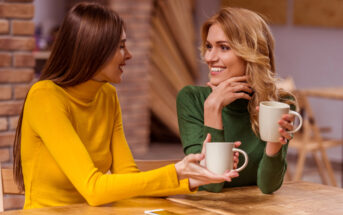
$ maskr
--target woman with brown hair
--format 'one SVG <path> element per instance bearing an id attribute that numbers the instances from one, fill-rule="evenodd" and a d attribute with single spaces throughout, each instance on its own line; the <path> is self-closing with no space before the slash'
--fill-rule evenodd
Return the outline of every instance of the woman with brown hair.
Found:
<path id="1" fill-rule="evenodd" d="M 294 109 L 294 97 L 289 93 L 276 88 L 274 53 L 274 41 L 268 26 L 264 20 L 257 14 L 247 9 L 235 8 L 224 8 L 205 22 L 202 28 L 202 41 L 201 48 L 203 57 L 209 68 L 209 78 L 208 87 L 192 86 L 187 86 L 180 91 L 177 99 L 178 121 L 183 146 L 185 154 L 200 153 L 203 147 L 202 142 L 208 134 L 211 134 L 213 142 L 226 142 L 241 141 L 240 148 L 247 152 L 249 158 L 249 162 L 246 168 L 240 172 L 240 176 L 234 179 L 229 183 L 223 183 L 204 186 L 201 188 L 214 192 L 220 192 L 224 186 L 229 187 L 257 185 L 263 193 L 272 193 L 281 186 L 286 169 L 287 142 L 292 138 L 286 131 L 292 130 L 294 118 L 288 114 L 284 115 L 279 121 L 281 138 L 278 142 L 264 142 L 259 138 L 258 111 L 258 106 L 261 101 L 273 100 L 293 104 L 290 108 Z"/>
<path id="2" fill-rule="evenodd" d="M 68 12 L 61 26 L 47 63 L 38 82 L 34 84 L 28 93 L 18 125 L 14 147 L 14 172 L 16 180 L 21 189 L 25 189 L 25 209 L 30 208 L 65 205 L 86 202 L 91 205 L 99 205 L 134 196 L 164 196 L 191 192 L 201 185 L 217 182 L 229 181 L 238 174 L 233 171 L 221 175 L 216 175 L 198 164 L 205 156 L 201 154 L 190 155 L 174 165 L 169 165 L 152 171 L 140 172 L 135 163 L 125 138 L 122 124 L 121 111 L 115 88 L 107 82 L 120 83 L 125 61 L 130 59 L 131 55 L 125 45 L 126 37 L 123 21 L 116 13 L 109 9 L 100 5 L 92 3 L 79 3 Z"/>

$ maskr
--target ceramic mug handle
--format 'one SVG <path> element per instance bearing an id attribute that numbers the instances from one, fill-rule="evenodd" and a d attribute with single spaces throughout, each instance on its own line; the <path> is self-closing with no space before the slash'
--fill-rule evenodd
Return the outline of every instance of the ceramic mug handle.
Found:
<path id="1" fill-rule="evenodd" d="M 247 165 L 248 163 L 248 157 L 246 153 L 246 152 L 243 151 L 243 150 L 235 148 L 234 147 L 232 151 L 235 152 L 237 151 L 238 152 L 242 154 L 243 154 L 243 155 L 245 159 L 243 160 L 245 160 L 243 165 L 240 167 L 234 170 L 238 172 L 242 171 Z"/>
<path id="2" fill-rule="evenodd" d="M 298 113 L 294 111 L 290 111 L 289 114 L 293 115 L 297 117 L 298 117 L 299 121 L 299 124 L 297 128 L 293 130 L 289 131 L 286 132 L 290 133 L 294 133 L 298 131 L 301 127 L 303 122 L 302 116 Z"/>

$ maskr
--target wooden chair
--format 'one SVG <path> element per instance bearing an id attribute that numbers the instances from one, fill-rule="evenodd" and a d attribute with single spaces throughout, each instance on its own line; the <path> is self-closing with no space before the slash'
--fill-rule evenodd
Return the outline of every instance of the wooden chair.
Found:
<path id="1" fill-rule="evenodd" d="M 294 176 L 291 180 L 301 180 L 304 168 L 307 153 L 311 153 L 312 156 L 317 166 L 319 174 L 321 178 L 323 184 L 328 184 L 326 177 L 328 175 L 332 186 L 337 186 L 336 180 L 334 174 L 331 164 L 326 153 L 326 148 L 334 147 L 343 144 L 343 140 L 323 139 L 321 134 L 329 129 L 325 128 L 320 128 L 316 123 L 315 117 L 310 104 L 306 95 L 299 90 L 296 89 L 294 82 L 292 78 L 286 78 L 278 83 L 278 87 L 283 88 L 288 91 L 292 92 L 295 96 L 297 100 L 298 104 L 298 109 L 303 118 L 303 126 L 300 132 L 296 133 L 290 143 L 289 147 L 296 149 L 298 153 L 298 157 Z M 292 175 L 288 171 L 285 177 L 289 179 Z M 318 153 L 321 155 L 321 159 L 319 158 Z M 323 164 L 326 168 L 324 170 Z"/>
<path id="2" fill-rule="evenodd" d="M 300 111 L 303 117 L 303 124 L 302 131 L 296 134 L 293 139 L 290 143 L 290 147 L 298 149 L 298 158 L 294 177 L 293 180 L 300 180 L 302 176 L 303 171 L 307 153 L 311 153 L 317 165 L 319 174 L 321 178 L 323 184 L 328 184 L 326 177 L 328 175 L 331 185 L 338 186 L 335 178 L 333 169 L 327 155 L 326 150 L 328 148 L 337 146 L 343 144 L 343 140 L 329 139 L 324 139 L 322 136 L 322 129 L 317 125 L 315 117 L 312 109 L 306 95 L 300 91 L 296 90 L 294 93 L 298 100 Z M 321 156 L 321 159 L 319 159 L 318 152 Z"/>
<path id="3" fill-rule="evenodd" d="M 0 212 L 3 212 L 4 210 L 4 194 L 8 194 L 23 195 L 24 193 L 19 191 L 16 184 L 14 180 L 12 168 L 2 168 L 0 162 Z"/>
<path id="4" fill-rule="evenodd" d="M 181 160 L 135 160 L 136 163 L 138 168 L 142 171 L 146 171 L 156 169 L 165 166 L 169 164 L 173 164 L 178 162 Z"/>

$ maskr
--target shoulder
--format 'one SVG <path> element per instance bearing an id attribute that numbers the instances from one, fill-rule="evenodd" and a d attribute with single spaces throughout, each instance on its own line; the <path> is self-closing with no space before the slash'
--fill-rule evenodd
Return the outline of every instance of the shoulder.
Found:
<path id="1" fill-rule="evenodd" d="M 57 103 L 64 103 L 67 99 L 64 92 L 63 88 L 54 83 L 53 81 L 49 80 L 42 80 L 44 81 L 39 81 L 32 85 L 32 86 L 27 96 L 26 102 L 34 104 L 43 105 L 54 105 Z"/>
<path id="2" fill-rule="evenodd" d="M 39 81 L 32 85 L 31 89 L 29 90 L 28 97 L 31 97 L 37 94 L 44 97 L 45 96 L 52 96 L 60 94 L 63 92 L 63 89 L 52 81 L 50 80 L 41 80 L 43 81 Z"/>
<path id="3" fill-rule="evenodd" d="M 205 98 L 209 95 L 210 91 L 209 87 L 197 86 L 189 85 L 187 86 L 186 86 L 180 90 L 177 96 L 177 101 L 189 100 L 190 99 L 198 99 Z"/>

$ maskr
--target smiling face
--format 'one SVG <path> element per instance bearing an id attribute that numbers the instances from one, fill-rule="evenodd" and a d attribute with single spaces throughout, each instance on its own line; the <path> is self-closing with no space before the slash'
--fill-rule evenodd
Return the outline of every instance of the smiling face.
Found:
<path id="1" fill-rule="evenodd" d="M 209 67 L 209 71 L 210 83 L 216 86 L 220 83 L 230 78 L 245 75 L 245 62 L 239 57 L 235 54 L 233 50 L 231 50 L 226 36 L 220 25 L 215 23 L 209 29 L 206 42 L 206 47 L 204 55 L 204 58 Z"/>
<path id="2" fill-rule="evenodd" d="M 121 40 L 118 48 L 112 57 L 106 62 L 104 66 L 101 67 L 97 73 L 93 76 L 93 80 L 100 81 L 104 81 L 114 83 L 120 83 L 122 79 L 121 78 L 123 72 L 123 68 L 122 67 L 126 65 L 124 61 L 131 59 L 132 57 L 126 46 L 126 36 L 125 31 L 123 31 Z"/>

